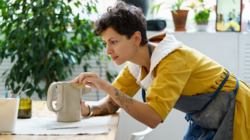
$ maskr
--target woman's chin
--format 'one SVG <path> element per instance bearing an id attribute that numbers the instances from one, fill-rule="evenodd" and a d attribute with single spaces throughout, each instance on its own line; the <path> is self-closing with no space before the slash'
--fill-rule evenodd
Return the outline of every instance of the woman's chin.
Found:
<path id="1" fill-rule="evenodd" d="M 123 64 L 125 62 L 118 61 L 114 61 L 114 63 L 118 66 Z"/>

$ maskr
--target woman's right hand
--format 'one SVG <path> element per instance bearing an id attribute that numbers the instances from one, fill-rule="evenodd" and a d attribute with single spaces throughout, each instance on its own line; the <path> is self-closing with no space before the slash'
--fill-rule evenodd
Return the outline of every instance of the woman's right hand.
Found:
<path id="1" fill-rule="evenodd" d="M 89 110 L 89 105 L 84 103 L 86 102 L 84 100 L 80 100 L 81 108 L 81 115 L 84 116 L 88 116 L 90 109 Z M 55 99 L 57 99 L 57 96 L 55 96 Z M 57 103 L 54 104 L 57 106 Z M 54 113 L 57 114 L 57 112 Z"/>
<path id="2" fill-rule="evenodd" d="M 97 75 L 95 72 L 84 72 L 86 73 L 81 73 L 79 76 L 74 79 L 73 78 L 73 82 L 80 84 L 83 84 L 84 86 L 86 85 L 90 86 L 90 87 L 95 89 L 98 90 L 106 91 L 106 90 L 110 85 L 110 84 Z"/>

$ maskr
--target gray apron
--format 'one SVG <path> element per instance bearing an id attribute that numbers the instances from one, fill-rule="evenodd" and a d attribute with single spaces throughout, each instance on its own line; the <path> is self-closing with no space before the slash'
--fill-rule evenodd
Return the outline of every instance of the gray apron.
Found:
<path id="1" fill-rule="evenodd" d="M 233 138 L 233 131 L 234 115 L 235 107 L 236 95 L 238 90 L 239 82 L 237 78 L 236 77 L 237 83 L 236 88 L 234 91 L 226 92 L 218 92 L 218 94 L 213 97 L 215 93 L 216 92 L 213 92 L 205 94 L 193 96 L 187 96 L 181 95 L 174 107 L 176 109 L 181 111 L 185 113 L 192 114 L 192 118 L 191 120 L 198 125 L 204 128 L 204 129 L 201 134 L 197 137 L 197 140 L 202 140 L 212 131 L 216 132 L 215 133 L 214 137 L 213 135 L 213 140 L 232 140 Z M 190 118 L 185 118 L 189 121 L 190 121 Z M 224 86 L 222 85 L 221 89 Z"/>
<path id="2" fill-rule="evenodd" d="M 234 114 L 236 98 L 236 94 L 238 89 L 239 82 L 237 78 L 237 85 L 235 90 L 234 91 L 226 92 L 220 92 L 214 96 L 215 92 L 208 93 L 194 96 L 187 96 L 181 95 L 174 106 L 174 108 L 188 114 L 192 114 L 192 118 L 191 120 L 195 123 L 204 128 L 204 129 L 200 135 L 198 136 L 197 140 L 203 140 L 211 130 L 215 131 L 216 132 L 213 138 L 213 140 L 232 140 L 233 138 L 233 132 Z M 145 102 L 146 102 L 145 97 L 146 93 L 144 89 L 142 87 L 142 97 L 144 101 Z M 150 44 L 148 43 L 150 58 L 152 54 Z"/>

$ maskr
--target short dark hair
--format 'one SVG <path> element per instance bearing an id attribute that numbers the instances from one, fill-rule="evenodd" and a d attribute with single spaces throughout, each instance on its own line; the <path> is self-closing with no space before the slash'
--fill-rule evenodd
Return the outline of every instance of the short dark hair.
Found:
<path id="1" fill-rule="evenodd" d="M 95 24 L 94 35 L 96 36 L 100 36 L 102 32 L 111 26 L 115 31 L 122 35 L 126 35 L 129 40 L 133 34 L 138 30 L 141 34 L 142 39 L 141 40 L 140 45 L 144 45 L 149 42 L 148 41 L 146 33 L 147 25 L 147 23 L 141 9 L 132 5 L 129 5 L 121 1 L 118 1 L 112 8 L 111 6 L 107 8 L 107 12 L 102 15 L 101 16 L 98 20 L 96 20 L 94 26 Z"/>

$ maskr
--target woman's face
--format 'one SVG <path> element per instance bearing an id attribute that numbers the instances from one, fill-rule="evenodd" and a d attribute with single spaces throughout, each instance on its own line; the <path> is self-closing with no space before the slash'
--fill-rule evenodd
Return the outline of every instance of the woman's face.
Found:
<path id="1" fill-rule="evenodd" d="M 114 61 L 116 65 L 120 65 L 127 61 L 131 61 L 131 60 L 135 59 L 135 54 L 136 56 L 135 50 L 136 52 L 135 44 L 136 46 L 134 36 L 132 36 L 129 40 L 125 35 L 121 35 L 117 32 L 111 27 L 108 27 L 107 29 L 102 32 L 102 37 L 103 41 L 106 45 L 106 53 L 111 57 L 112 61 Z"/>

